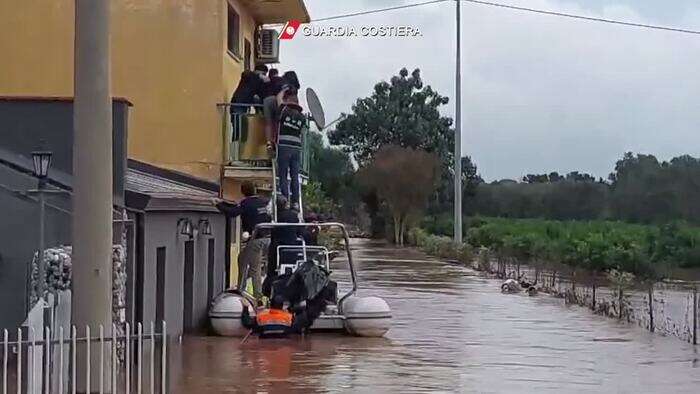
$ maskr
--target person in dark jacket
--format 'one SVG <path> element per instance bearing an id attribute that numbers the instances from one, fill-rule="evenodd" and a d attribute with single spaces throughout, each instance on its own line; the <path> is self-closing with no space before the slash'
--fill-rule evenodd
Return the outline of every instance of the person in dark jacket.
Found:
<path id="1" fill-rule="evenodd" d="M 296 88 L 290 87 L 283 90 L 281 94 L 282 98 L 279 103 L 279 128 L 277 140 L 277 173 L 279 189 L 284 196 L 291 199 L 292 208 L 298 210 L 300 199 L 300 189 L 299 177 L 301 161 L 301 156 L 304 132 L 308 128 L 306 116 L 303 115 L 301 106 L 299 104 Z M 289 182 L 286 180 L 289 176 Z"/>
<path id="2" fill-rule="evenodd" d="M 297 75 L 295 71 L 288 71 L 284 73 L 282 77 L 285 82 L 285 83 L 298 90 L 300 89 L 300 83 Z"/>
<path id="3" fill-rule="evenodd" d="M 233 218 L 241 216 L 242 226 L 242 231 L 251 237 L 257 224 L 270 222 L 271 218 L 267 211 L 268 200 L 256 194 L 255 184 L 246 180 L 241 186 L 241 191 L 245 197 L 239 204 L 230 203 L 217 198 L 215 202 L 217 208 L 228 217 Z M 259 231 L 254 240 L 249 238 L 238 257 L 238 286 L 242 291 L 249 276 L 253 278 L 253 291 L 256 299 L 261 299 L 262 293 L 262 260 L 263 254 L 269 248 L 270 240 L 267 236 L 268 231 Z"/>
<path id="4" fill-rule="evenodd" d="M 279 76 L 279 71 L 273 68 L 269 70 L 268 77 L 268 81 L 264 83 L 262 91 L 262 96 L 263 102 L 268 97 L 275 97 L 281 91 L 283 86 L 285 83 L 283 77 Z"/>
<path id="5" fill-rule="evenodd" d="M 303 238 L 306 244 L 314 246 L 318 245 L 318 238 L 320 230 L 320 227 L 317 226 L 305 227 L 303 234 Z M 317 215 L 312 212 L 308 212 L 304 219 L 304 223 L 318 223 L 318 219 Z"/>
<path id="6" fill-rule="evenodd" d="M 241 75 L 239 83 L 232 96 L 230 108 L 229 108 L 233 132 L 233 139 L 238 140 L 241 136 L 246 120 L 245 114 L 248 113 L 251 104 L 254 104 L 261 100 L 262 89 L 264 82 L 257 72 L 246 70 Z"/>
<path id="7" fill-rule="evenodd" d="M 241 75 L 239 83 L 232 96 L 231 101 L 232 106 L 230 111 L 233 113 L 246 113 L 249 107 L 243 104 L 254 104 L 256 101 L 256 97 L 260 98 L 264 81 L 257 72 L 246 70 Z"/>
<path id="8" fill-rule="evenodd" d="M 278 266 L 277 255 L 277 248 L 281 245 L 300 245 L 299 237 L 302 227 L 290 226 L 288 227 L 277 227 L 272 229 L 268 253 L 267 276 L 263 285 L 263 294 L 269 297 L 273 281 L 276 279 Z M 277 223 L 299 223 L 298 212 L 289 208 L 287 199 L 283 196 L 278 196 L 276 201 L 277 207 Z M 288 252 L 280 257 L 284 259 Z"/>
<path id="9" fill-rule="evenodd" d="M 281 103 L 285 100 L 285 93 L 282 91 L 292 91 L 296 93 L 300 88 L 300 84 L 297 75 L 294 71 L 286 71 L 280 79 L 275 79 L 275 83 L 266 96 L 263 101 L 263 111 L 266 122 L 265 130 L 268 143 L 268 149 L 271 154 L 275 151 L 277 140 L 277 129 L 279 128 L 280 108 Z M 274 92 L 274 96 L 268 94 Z M 294 103 L 298 104 L 298 100 Z"/>

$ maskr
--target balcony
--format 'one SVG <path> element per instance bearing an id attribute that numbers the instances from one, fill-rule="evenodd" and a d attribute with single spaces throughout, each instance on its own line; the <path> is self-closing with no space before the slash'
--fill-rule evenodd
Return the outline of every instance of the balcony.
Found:
<path id="1" fill-rule="evenodd" d="M 233 178 L 241 180 L 271 181 L 272 175 L 271 161 L 266 148 L 265 123 L 261 106 L 257 105 L 251 106 L 247 113 L 231 116 L 230 111 L 231 104 L 227 103 L 218 104 L 222 119 L 222 134 L 224 150 L 223 162 L 225 163 L 223 173 L 223 178 Z M 302 136 L 302 151 L 301 166 L 302 182 L 308 177 L 310 152 L 309 140 L 306 136 L 308 129 Z"/>

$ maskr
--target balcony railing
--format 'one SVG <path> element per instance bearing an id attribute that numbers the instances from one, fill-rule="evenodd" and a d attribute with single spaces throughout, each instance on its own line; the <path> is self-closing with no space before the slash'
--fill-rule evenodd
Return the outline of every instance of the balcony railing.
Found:
<path id="1" fill-rule="evenodd" d="M 267 149 L 267 141 L 265 133 L 265 121 L 262 111 L 262 104 L 239 104 L 221 103 L 217 105 L 221 111 L 222 123 L 222 132 L 224 151 L 224 162 L 231 165 L 257 167 L 270 167 L 270 158 Z M 309 140 L 306 135 L 309 130 L 305 130 L 302 136 L 302 146 L 301 171 L 303 175 L 308 175 L 310 156 Z M 231 114 L 230 107 L 234 106 L 245 109 L 247 111 L 239 114 Z"/>

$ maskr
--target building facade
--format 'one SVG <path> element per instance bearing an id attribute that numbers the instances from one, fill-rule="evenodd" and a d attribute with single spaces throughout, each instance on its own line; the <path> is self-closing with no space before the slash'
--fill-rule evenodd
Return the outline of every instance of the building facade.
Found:
<path id="1" fill-rule="evenodd" d="M 230 118 L 226 107 L 243 71 L 254 67 L 260 45 L 258 32 L 265 25 L 283 23 L 291 19 L 308 22 L 309 16 L 303 0 L 111 0 L 111 56 L 112 92 L 113 96 L 128 97 L 133 104 L 129 123 L 128 157 L 137 161 L 176 171 L 219 184 L 221 196 L 238 200 L 241 181 L 250 180 L 270 186 L 272 174 L 270 166 L 260 166 L 238 161 L 238 152 L 245 150 L 240 141 L 233 142 Z M 73 96 L 74 28 L 74 0 L 24 0 L 0 2 L 0 35 L 7 38 L 0 40 L 0 52 L 3 56 L 3 71 L 0 75 L 0 96 Z M 233 245 L 227 249 L 227 262 L 235 261 L 240 245 L 237 241 L 238 220 L 231 227 Z"/>
<path id="2" fill-rule="evenodd" d="M 127 97 L 135 105 L 131 117 L 129 157 L 137 160 L 217 182 L 221 180 L 222 168 L 228 161 L 227 125 L 223 122 L 225 109 L 219 104 L 228 102 L 243 70 L 252 68 L 256 61 L 256 29 L 265 24 L 283 23 L 291 18 L 307 22 L 310 18 L 302 0 L 138 0 L 113 0 L 111 26 L 112 96 Z M 0 36 L 0 52 L 3 57 L 3 71 L 0 75 L 0 95 L 19 96 L 73 96 L 73 74 L 74 0 L 24 0 L 0 2 Z"/>

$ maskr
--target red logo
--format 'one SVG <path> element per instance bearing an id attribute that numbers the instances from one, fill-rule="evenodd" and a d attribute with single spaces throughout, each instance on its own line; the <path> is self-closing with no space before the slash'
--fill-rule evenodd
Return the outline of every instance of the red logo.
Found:
<path id="1" fill-rule="evenodd" d="M 300 20 L 291 20 L 286 22 L 279 36 L 279 40 L 288 40 L 293 38 L 297 32 L 301 24 Z"/>

